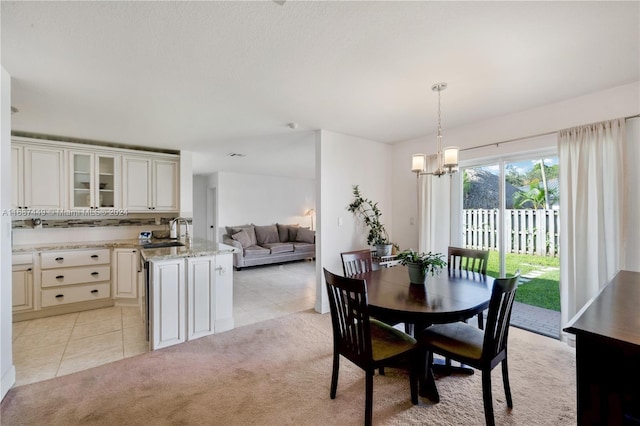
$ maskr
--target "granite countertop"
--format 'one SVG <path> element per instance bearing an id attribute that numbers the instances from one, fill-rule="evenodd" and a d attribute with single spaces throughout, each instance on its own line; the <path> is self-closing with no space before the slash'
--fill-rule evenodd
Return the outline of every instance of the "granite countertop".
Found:
<path id="1" fill-rule="evenodd" d="M 191 244 L 183 246 L 173 247 L 168 247 L 148 249 L 141 249 L 141 255 L 145 261 L 154 261 L 165 260 L 184 257 L 195 257 L 208 256 L 228 253 L 231 254 L 238 252 L 238 248 L 220 243 L 216 243 L 203 239 L 194 239 Z"/>
<path id="2" fill-rule="evenodd" d="M 146 260 L 163 260 L 182 257 L 193 257 L 214 255 L 228 253 L 234 253 L 239 250 L 235 247 L 220 243 L 216 243 L 203 239 L 195 238 L 190 245 L 174 247 L 168 247 L 149 249 L 143 249 L 141 241 L 137 239 L 92 241 L 67 243 L 50 243 L 34 245 L 14 245 L 11 250 L 14 254 L 35 252 L 40 251 L 50 251 L 80 249 L 101 248 L 122 248 L 133 247 L 141 249 L 141 255 Z M 153 239 L 149 242 L 160 242 L 169 240 L 161 240 Z"/>

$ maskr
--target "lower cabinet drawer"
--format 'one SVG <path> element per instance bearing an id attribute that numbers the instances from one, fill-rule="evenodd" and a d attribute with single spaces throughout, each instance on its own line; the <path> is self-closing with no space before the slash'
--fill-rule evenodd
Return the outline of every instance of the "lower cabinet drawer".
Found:
<path id="1" fill-rule="evenodd" d="M 43 252 L 41 254 L 41 268 L 44 269 L 66 267 L 82 266 L 89 265 L 106 264 L 110 264 L 110 249 L 84 249 L 80 250 L 61 251 Z"/>
<path id="2" fill-rule="evenodd" d="M 84 284 L 59 288 L 48 288 L 42 290 L 42 307 L 47 307 L 79 302 L 101 299 L 110 297 L 110 282 L 104 283 Z"/>
<path id="3" fill-rule="evenodd" d="M 99 266 L 94 266 L 70 268 L 64 268 L 45 270 L 41 271 L 41 288 L 73 284 L 100 282 L 110 280 L 110 265 L 101 265 Z"/>

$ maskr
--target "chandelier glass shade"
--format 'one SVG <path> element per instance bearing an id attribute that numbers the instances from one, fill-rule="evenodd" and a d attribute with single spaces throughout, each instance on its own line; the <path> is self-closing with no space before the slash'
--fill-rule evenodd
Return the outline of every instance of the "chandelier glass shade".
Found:
<path id="1" fill-rule="evenodd" d="M 417 177 L 424 175 L 434 175 L 439 177 L 447 173 L 451 174 L 457 172 L 458 166 L 458 147 L 450 146 L 443 149 L 442 144 L 441 106 L 441 92 L 447 88 L 447 84 L 443 82 L 432 85 L 431 89 L 438 92 L 438 116 L 437 139 L 437 162 L 438 166 L 436 170 L 432 172 L 426 172 L 426 158 L 425 154 L 420 153 L 412 155 L 412 162 L 411 171 L 416 173 Z"/>

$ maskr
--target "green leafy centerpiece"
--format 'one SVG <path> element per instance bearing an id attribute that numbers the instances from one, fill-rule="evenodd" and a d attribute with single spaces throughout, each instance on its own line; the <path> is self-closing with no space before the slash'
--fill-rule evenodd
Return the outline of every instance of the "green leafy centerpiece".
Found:
<path id="1" fill-rule="evenodd" d="M 426 282 L 427 274 L 434 275 L 447 265 L 444 254 L 440 253 L 434 253 L 430 252 L 426 253 L 419 253 L 410 249 L 403 251 L 397 255 L 397 260 L 399 260 L 401 264 L 407 266 L 409 272 L 410 284 L 423 284 Z"/>

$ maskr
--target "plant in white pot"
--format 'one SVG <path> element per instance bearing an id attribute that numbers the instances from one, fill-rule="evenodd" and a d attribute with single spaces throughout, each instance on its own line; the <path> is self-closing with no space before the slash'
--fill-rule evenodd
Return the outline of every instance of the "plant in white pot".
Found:
<path id="1" fill-rule="evenodd" d="M 354 201 L 346 209 L 351 212 L 366 225 L 369 229 L 367 237 L 367 243 L 372 246 L 375 246 L 377 255 L 380 256 L 390 256 L 393 245 L 390 241 L 387 231 L 381 221 L 382 213 L 378 207 L 378 203 L 363 197 L 359 190 L 359 186 L 355 185 L 353 188 Z"/>
<path id="2" fill-rule="evenodd" d="M 434 253 L 430 252 L 426 253 L 419 253 L 410 249 L 403 251 L 397 255 L 397 260 L 399 260 L 402 265 L 406 265 L 408 269 L 410 281 L 411 284 L 424 284 L 428 274 L 434 275 L 447 265 L 444 254 L 440 253 Z"/>

